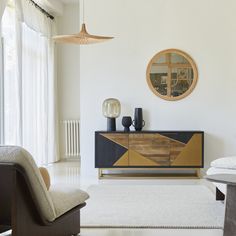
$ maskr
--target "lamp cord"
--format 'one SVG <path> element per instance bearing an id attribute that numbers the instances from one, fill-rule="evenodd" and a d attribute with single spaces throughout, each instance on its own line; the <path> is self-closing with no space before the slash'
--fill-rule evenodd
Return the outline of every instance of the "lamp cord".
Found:
<path id="1" fill-rule="evenodd" d="M 83 23 L 85 23 L 85 5 L 84 0 L 82 1 L 83 5 L 83 11 L 82 9 L 83 13 L 81 14 L 83 14 L 82 19 L 83 19 Z"/>

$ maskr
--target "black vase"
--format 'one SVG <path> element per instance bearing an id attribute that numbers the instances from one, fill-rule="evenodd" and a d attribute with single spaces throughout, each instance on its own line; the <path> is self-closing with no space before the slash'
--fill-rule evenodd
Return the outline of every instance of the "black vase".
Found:
<path id="1" fill-rule="evenodd" d="M 130 128 L 129 128 L 132 124 L 132 118 L 129 116 L 124 116 L 122 119 L 122 124 L 124 127 L 124 132 L 129 132 L 130 130 Z"/>
<path id="2" fill-rule="evenodd" d="M 143 117 L 142 108 L 135 108 L 134 118 L 133 122 L 132 126 L 133 125 L 136 131 L 141 131 L 142 129 L 145 125 L 145 120 L 144 122 Z"/>

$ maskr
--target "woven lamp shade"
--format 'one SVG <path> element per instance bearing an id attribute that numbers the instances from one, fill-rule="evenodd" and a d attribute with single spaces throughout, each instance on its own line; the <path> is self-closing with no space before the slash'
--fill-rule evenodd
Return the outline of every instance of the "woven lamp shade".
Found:
<path id="1" fill-rule="evenodd" d="M 82 26 L 81 30 L 78 34 L 68 35 L 61 35 L 53 37 L 53 38 L 56 42 L 63 43 L 67 43 L 78 44 L 83 45 L 96 43 L 103 42 L 107 40 L 113 39 L 113 37 L 99 36 L 89 34 L 86 29 L 86 25 L 84 24 L 82 24 Z"/>

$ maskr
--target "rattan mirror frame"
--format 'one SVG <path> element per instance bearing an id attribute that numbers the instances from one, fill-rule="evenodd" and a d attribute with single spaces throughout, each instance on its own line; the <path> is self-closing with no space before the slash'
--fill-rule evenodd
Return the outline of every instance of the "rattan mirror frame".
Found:
<path id="1" fill-rule="evenodd" d="M 161 98 L 165 100 L 172 101 L 176 101 L 184 98 L 191 94 L 194 89 L 195 88 L 198 81 L 198 71 L 197 66 L 195 62 L 190 55 L 183 51 L 178 49 L 169 49 L 161 51 L 154 55 L 148 64 L 146 72 L 146 79 L 149 87 L 154 94 Z M 189 62 L 192 67 L 193 71 L 193 81 L 191 85 L 188 90 L 184 93 L 180 95 L 175 97 L 161 94 L 153 87 L 150 76 L 150 73 L 152 65 L 155 61 L 163 55 L 167 54 L 168 53 L 174 53 L 178 54 L 182 56 Z"/>

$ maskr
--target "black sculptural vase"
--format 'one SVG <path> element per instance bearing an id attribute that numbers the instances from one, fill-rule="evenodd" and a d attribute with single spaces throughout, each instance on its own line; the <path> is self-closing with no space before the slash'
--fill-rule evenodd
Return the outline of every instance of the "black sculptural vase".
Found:
<path id="1" fill-rule="evenodd" d="M 130 127 L 132 124 L 132 118 L 129 116 L 124 116 L 122 119 L 122 124 L 124 127 L 124 132 L 129 132 L 130 131 Z"/>
<path id="2" fill-rule="evenodd" d="M 143 117 L 142 108 L 135 108 L 134 118 L 133 122 L 132 126 L 133 125 L 136 131 L 141 131 L 142 129 L 145 125 L 145 120 L 144 122 Z"/>

